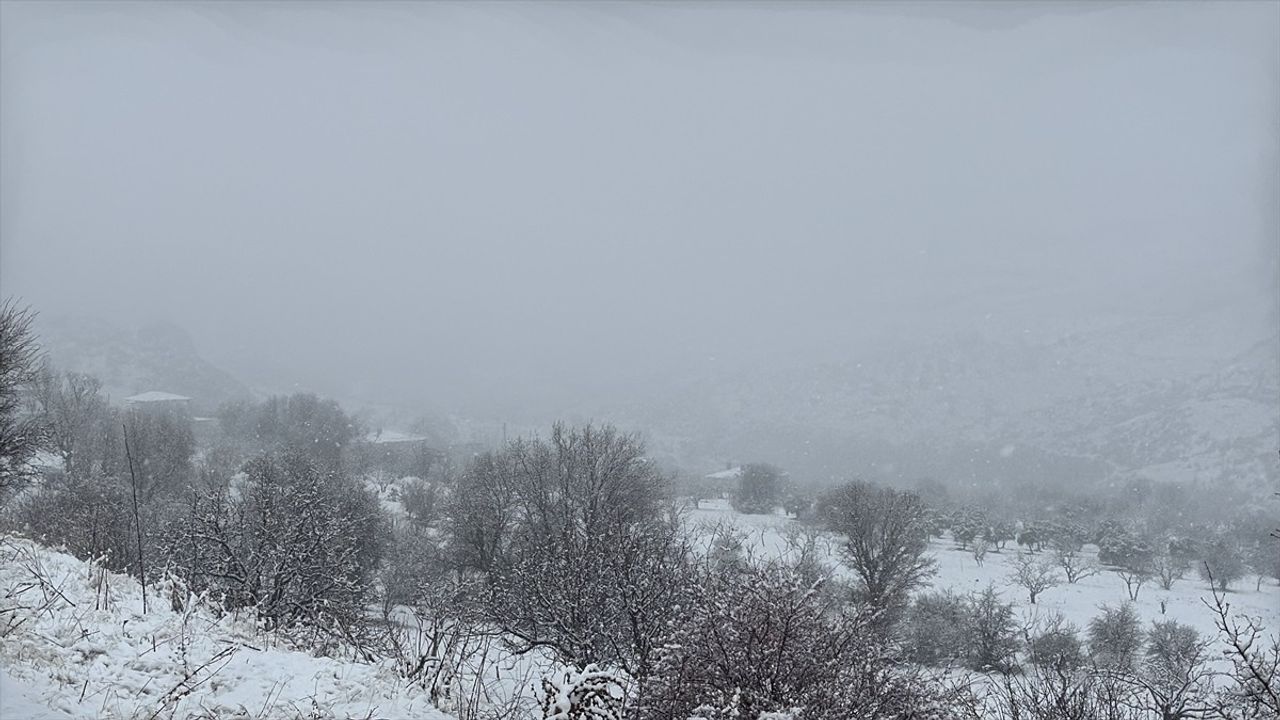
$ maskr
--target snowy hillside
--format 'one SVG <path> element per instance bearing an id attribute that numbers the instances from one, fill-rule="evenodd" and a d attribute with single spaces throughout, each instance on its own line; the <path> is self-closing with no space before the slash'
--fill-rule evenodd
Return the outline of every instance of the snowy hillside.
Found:
<path id="1" fill-rule="evenodd" d="M 1013 604 L 1020 621 L 1029 624 L 1058 613 L 1079 627 L 1085 627 L 1103 604 L 1117 605 L 1128 599 L 1124 583 L 1115 572 L 1104 571 L 1072 583 L 1061 582 L 1045 591 L 1036 604 L 1029 604 L 1027 594 L 1009 581 L 1017 551 L 1012 545 L 1001 552 L 989 552 L 980 565 L 970 552 L 959 550 L 949 539 L 932 539 L 927 553 L 937 562 L 937 571 L 928 584 L 933 589 L 961 592 L 980 591 L 989 585 L 995 586 L 1003 601 Z M 1204 603 L 1212 599 L 1208 584 L 1190 572 L 1166 591 L 1152 581 L 1142 588 L 1133 606 L 1144 625 L 1171 618 L 1195 628 L 1203 638 L 1217 638 L 1214 617 Z M 742 530 L 747 549 L 763 557 L 780 557 L 789 552 L 788 534 L 801 530 L 803 525 L 781 515 L 746 515 L 734 512 L 725 501 L 709 500 L 690 513 L 693 526 L 707 528 L 728 524 Z M 1280 586 L 1269 578 L 1257 586 L 1255 575 L 1242 579 L 1228 596 L 1233 611 L 1261 619 L 1265 628 L 1280 627 Z M 840 574 L 850 573 L 841 560 L 838 537 L 824 532 L 820 546 L 826 559 Z M 1087 546 L 1086 556 L 1096 557 L 1096 548 Z"/>
<path id="2" fill-rule="evenodd" d="M 199 353 L 193 341 L 184 330 L 169 324 L 154 324 L 131 333 L 99 319 L 78 317 L 72 318 L 41 319 L 39 323 L 41 343 L 49 358 L 59 369 L 91 374 L 103 381 L 104 391 L 116 400 L 141 392 L 156 390 L 176 393 L 191 397 L 200 411 L 210 411 L 224 401 L 250 396 L 248 388 L 230 374 L 212 364 Z"/>
<path id="3" fill-rule="evenodd" d="M 244 718 L 382 718 L 440 720 L 446 717 L 432 707 L 425 692 L 400 680 L 389 665 L 364 663 L 349 657 L 318 657 L 259 630 L 249 614 L 218 616 L 209 604 L 182 597 L 183 611 L 173 610 L 173 588 L 149 588 L 149 612 L 143 613 L 141 586 L 132 578 L 112 573 L 23 539 L 0 538 L 0 718 Z"/>
<path id="4" fill-rule="evenodd" d="M 1264 338 L 1211 313 L 1193 318 L 1163 317 L 1099 319 L 1090 325 L 1028 327 L 1026 331 L 959 331 L 890 352 L 869 352 L 845 362 L 795 363 L 788 370 L 714 372 L 634 403 L 624 411 L 637 426 L 654 429 L 654 437 L 673 436 L 696 450 L 685 450 L 686 462 L 714 463 L 767 458 L 813 480 L 857 476 L 887 479 L 929 476 L 975 482 L 1006 480 L 1113 481 L 1141 477 L 1159 481 L 1228 482 L 1257 487 L 1277 477 L 1275 454 L 1280 433 L 1280 337 Z"/>

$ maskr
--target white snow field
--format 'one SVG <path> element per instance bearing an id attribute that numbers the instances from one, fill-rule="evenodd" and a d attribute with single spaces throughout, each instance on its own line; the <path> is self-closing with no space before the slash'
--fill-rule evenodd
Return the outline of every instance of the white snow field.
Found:
<path id="1" fill-rule="evenodd" d="M 433 707 L 426 690 L 399 677 L 390 662 L 366 663 L 352 657 L 321 657 L 289 644 L 258 628 L 250 614 L 220 616 L 211 604 L 186 600 L 184 613 L 171 609 L 169 588 L 149 588 L 150 612 L 143 614 L 139 582 L 24 539 L 0 536 L 0 720 L 87 718 L 158 720 L 173 718 L 261 718 L 443 720 L 450 717 Z M 989 553 L 980 567 L 969 552 L 954 550 L 951 541 L 933 541 L 931 551 L 939 565 L 932 586 L 964 592 L 993 585 L 1027 625 L 1043 614 L 1059 612 L 1083 629 L 1102 605 L 1127 601 L 1124 583 L 1111 571 L 1049 589 L 1031 606 L 1024 592 L 1007 581 L 1015 548 Z M 540 679 L 562 671 L 555 661 L 532 654 L 514 658 L 494 640 L 460 668 L 457 686 L 484 686 L 475 699 L 485 706 L 535 712 Z M 789 535 L 806 527 L 781 515 L 738 515 L 723 501 L 706 501 L 687 518 L 695 531 L 706 532 L 711 525 L 732 525 L 745 533 L 747 551 L 764 557 L 787 553 Z M 1171 618 L 1195 627 L 1205 638 L 1217 638 L 1212 616 L 1202 602 L 1210 594 L 1206 584 L 1191 573 L 1167 592 L 1152 583 L 1142 588 L 1135 606 L 1144 623 Z M 1259 617 L 1270 631 L 1280 625 L 1280 587 L 1266 583 L 1256 592 L 1253 578 L 1245 578 L 1227 595 L 1233 611 Z M 838 537 L 824 534 L 820 548 L 839 569 Z M 412 626 L 409 616 L 399 624 Z"/>
<path id="2" fill-rule="evenodd" d="M 1013 603 L 1020 621 L 1029 624 L 1036 619 L 1059 613 L 1083 630 L 1102 604 L 1115 605 L 1129 600 L 1124 583 L 1114 572 L 1105 571 L 1072 584 L 1064 582 L 1043 592 L 1032 606 L 1025 592 L 1010 581 L 1009 576 L 1018 548 L 1012 541 L 1000 552 L 989 551 L 980 567 L 970 552 L 957 550 L 949 538 L 930 542 L 930 551 L 937 562 L 937 573 L 932 579 L 932 588 L 967 592 L 993 585 L 1004 601 Z M 1134 606 L 1146 628 L 1152 621 L 1173 619 L 1193 627 L 1206 639 L 1218 638 L 1213 616 L 1203 602 L 1212 599 L 1209 587 L 1193 570 L 1166 592 L 1154 580 L 1142 586 Z M 765 554 L 778 555 L 788 548 L 787 534 L 802 525 L 781 515 L 745 515 L 736 513 L 725 500 L 705 500 L 699 509 L 690 511 L 690 520 L 697 525 L 731 524 L 748 534 L 746 544 Z M 1260 618 L 1265 628 L 1273 632 L 1280 627 L 1280 588 L 1274 580 L 1264 581 L 1260 589 L 1255 591 L 1256 577 L 1249 575 L 1233 585 L 1226 596 L 1233 614 L 1244 614 Z M 828 534 L 823 545 L 833 566 L 839 568 L 838 537 Z M 1096 548 L 1086 546 L 1085 553 L 1096 552 Z M 1039 553 L 1036 557 L 1047 558 L 1048 553 Z"/>
<path id="3" fill-rule="evenodd" d="M 187 599 L 185 612 L 172 610 L 168 588 L 149 588 L 149 613 L 142 613 L 141 585 L 131 577 L 104 571 L 94 565 L 24 539 L 4 537 L 0 539 L 0 720 L 86 718 L 158 720 L 164 718 L 394 718 L 398 720 L 442 720 L 447 717 L 432 707 L 425 691 L 401 681 L 389 664 L 367 664 L 351 658 L 318 657 L 285 644 L 259 629 L 248 614 L 218 616 L 208 604 Z"/>

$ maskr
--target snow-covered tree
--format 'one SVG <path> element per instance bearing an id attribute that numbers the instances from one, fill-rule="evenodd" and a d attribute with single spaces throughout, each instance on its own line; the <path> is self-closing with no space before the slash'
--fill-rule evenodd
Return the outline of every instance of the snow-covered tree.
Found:
<path id="1" fill-rule="evenodd" d="M 860 482 L 852 482 L 825 494 L 820 501 L 820 517 L 830 529 L 844 536 L 841 548 L 843 558 L 861 582 L 860 593 L 862 601 L 887 612 L 904 605 L 910 591 L 920 586 L 934 573 L 935 562 L 925 554 L 928 543 L 925 507 L 918 497 L 913 494 Z"/>
<path id="2" fill-rule="evenodd" d="M 620 666 L 633 676 L 644 677 L 656 641 L 691 585 L 687 575 L 691 544 L 672 509 L 669 478 L 646 458 L 643 443 L 610 427 L 571 428 L 557 424 L 549 441 L 520 440 L 477 460 L 461 479 L 449 512 L 450 541 L 465 561 L 488 571 L 490 619 L 503 631 L 517 652 L 546 647 L 565 662 L 578 665 Z"/>
<path id="3" fill-rule="evenodd" d="M 1199 569 L 1202 578 L 1215 584 L 1218 590 L 1225 591 L 1238 580 L 1243 577 L 1247 569 L 1244 555 L 1235 539 L 1225 534 L 1220 534 L 1204 545 Z"/>
<path id="4" fill-rule="evenodd" d="M 1061 582 L 1061 576 L 1058 575 L 1054 566 L 1049 560 L 1039 560 L 1027 553 L 1019 552 L 1013 563 L 1013 568 L 1009 577 L 1010 581 L 1027 591 L 1030 604 L 1035 604 L 1038 596 L 1046 590 L 1056 586 Z"/>
<path id="5" fill-rule="evenodd" d="M 12 299 L 6 299 L 0 306 L 0 500 L 4 498 L 25 483 L 34 474 L 30 462 L 47 440 L 47 432 L 39 418 L 23 412 L 22 394 L 37 378 L 40 349 L 32 327 L 35 315 L 29 308 L 21 307 Z"/>
<path id="6" fill-rule="evenodd" d="M 766 463 L 749 463 L 742 466 L 739 478 L 739 487 L 732 497 L 732 505 L 738 512 L 752 514 L 771 514 L 779 503 L 782 495 L 783 472 L 778 468 Z"/>

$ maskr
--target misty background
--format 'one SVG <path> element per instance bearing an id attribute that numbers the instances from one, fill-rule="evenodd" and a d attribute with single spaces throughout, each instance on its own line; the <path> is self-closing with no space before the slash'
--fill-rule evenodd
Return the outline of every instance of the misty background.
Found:
<path id="1" fill-rule="evenodd" d="M 543 427 L 556 418 L 599 419 L 644 429 L 658 452 L 695 467 L 767 458 L 819 477 L 856 472 L 979 474 L 1274 478 L 1280 397 L 1280 182 L 1280 7 L 1273 3 L 1067 4 L 300 4 L 3 4 L 0 14 L 0 287 L 36 307 L 54 361 L 118 378 L 119 392 L 159 389 L 205 396 L 313 390 L 405 427 L 422 414 L 487 428 Z M 167 367 L 167 387 L 150 387 L 118 366 L 136 363 L 140 345 Z"/>

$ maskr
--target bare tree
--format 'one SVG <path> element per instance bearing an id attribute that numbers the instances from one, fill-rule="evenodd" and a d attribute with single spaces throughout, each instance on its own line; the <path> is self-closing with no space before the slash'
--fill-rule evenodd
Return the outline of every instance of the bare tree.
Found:
<path id="1" fill-rule="evenodd" d="M 1068 583 L 1073 584 L 1084 578 L 1096 575 L 1101 571 L 1096 562 L 1084 555 L 1080 551 L 1069 544 L 1054 542 L 1053 547 L 1053 556 L 1055 561 L 1062 570 Z"/>
<path id="2" fill-rule="evenodd" d="M 1120 577 L 1125 584 L 1129 600 L 1136 601 L 1141 587 L 1154 576 L 1150 565 L 1146 563 L 1135 563 L 1114 568 L 1114 572 Z"/>
<path id="3" fill-rule="evenodd" d="M 1202 570 L 1208 579 L 1212 593 L 1212 602 L 1204 601 L 1214 615 L 1215 624 L 1226 647 L 1224 654 L 1232 664 L 1231 678 L 1234 685 L 1222 693 L 1216 704 L 1216 709 L 1222 718 L 1246 720 L 1280 717 L 1280 635 L 1272 634 L 1268 636 L 1257 618 L 1232 613 L 1230 604 L 1215 582 L 1212 569 L 1206 564 Z"/>
<path id="4" fill-rule="evenodd" d="M 918 496 L 861 482 L 852 482 L 828 493 L 820 501 L 822 518 L 829 528 L 845 536 L 841 553 L 862 582 L 863 600 L 879 608 L 899 607 L 905 602 L 909 592 L 923 584 L 935 571 L 935 562 L 924 554 L 927 548 L 926 509 Z"/>
<path id="5" fill-rule="evenodd" d="M 1152 561 L 1151 568 L 1162 589 L 1171 590 L 1175 582 L 1181 579 L 1190 568 L 1190 562 L 1185 558 L 1171 551 L 1165 550 L 1155 555 Z"/>
<path id="6" fill-rule="evenodd" d="M 1140 709 L 1134 706 L 1132 688 L 1109 673 L 1049 666 L 1035 666 L 1025 673 L 1004 675 L 987 690 L 985 706 L 981 708 L 980 717 L 990 720 L 1149 720 Z"/>
<path id="7" fill-rule="evenodd" d="M 990 542 L 985 538 L 979 538 L 973 541 L 971 552 L 977 565 L 980 567 L 983 565 L 985 557 L 990 547 Z"/>
<path id="8" fill-rule="evenodd" d="M 487 611 L 491 620 L 507 635 L 516 653 L 546 647 L 567 663 L 619 665 L 634 677 L 645 676 L 652 653 L 673 607 L 681 605 L 690 584 L 687 574 L 691 549 L 678 517 L 669 514 L 670 480 L 650 461 L 639 439 L 608 427 L 572 428 L 556 425 L 549 440 L 517 440 L 500 451 L 478 459 L 456 490 L 449 527 L 462 560 L 489 571 Z"/>
<path id="9" fill-rule="evenodd" d="M 28 307 L 20 307 L 13 299 L 6 299 L 0 306 L 0 497 L 7 495 L 30 479 L 34 473 L 30 461 L 47 440 L 47 431 L 37 417 L 23 417 L 21 392 L 37 379 L 40 349 L 32 327 L 35 315 Z"/>
<path id="10" fill-rule="evenodd" d="M 1030 555 L 1019 552 L 1014 562 L 1014 567 L 1010 577 L 1011 581 L 1028 591 L 1030 604 L 1035 604 L 1040 593 L 1061 583 L 1061 578 L 1052 564 L 1046 560 L 1038 560 Z"/>
<path id="11" fill-rule="evenodd" d="M 1246 571 L 1244 556 L 1234 539 L 1220 534 L 1203 548 L 1200 570 L 1201 577 L 1215 586 L 1218 591 L 1226 592 L 1231 584 L 1243 577 Z"/>
<path id="12" fill-rule="evenodd" d="M 100 463 L 106 452 L 104 445 L 112 439 L 108 427 L 116 429 L 116 422 L 106 401 L 100 393 L 102 383 L 94 376 L 74 372 L 60 373 L 46 363 L 42 368 L 35 387 L 34 400 L 42 419 L 50 434 L 50 446 L 61 458 L 66 472 L 80 478 L 85 478 L 102 469 Z"/>

